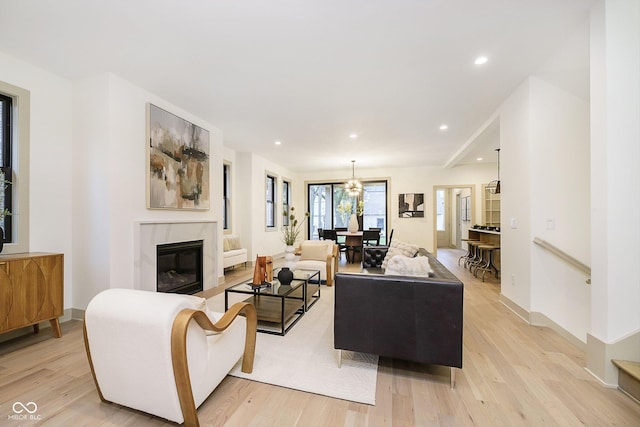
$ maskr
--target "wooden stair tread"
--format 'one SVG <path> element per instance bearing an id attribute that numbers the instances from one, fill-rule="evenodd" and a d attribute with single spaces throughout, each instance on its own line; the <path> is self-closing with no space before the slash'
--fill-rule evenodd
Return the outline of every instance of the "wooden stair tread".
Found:
<path id="1" fill-rule="evenodd" d="M 612 359 L 612 363 L 620 369 L 624 371 L 629 375 L 639 381 L 640 381 L 640 362 Z"/>

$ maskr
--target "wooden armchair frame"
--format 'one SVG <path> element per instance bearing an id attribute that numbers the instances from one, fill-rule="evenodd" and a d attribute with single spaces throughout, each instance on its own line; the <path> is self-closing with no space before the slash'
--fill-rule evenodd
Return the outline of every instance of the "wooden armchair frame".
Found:
<path id="1" fill-rule="evenodd" d="M 189 427 L 198 427 L 199 423 L 189 373 L 187 358 L 186 338 L 189 324 L 193 318 L 202 329 L 219 333 L 226 330 L 240 313 L 244 311 L 246 319 L 246 334 L 242 366 L 242 372 L 252 373 L 255 352 L 257 325 L 257 315 L 255 307 L 251 303 L 239 302 L 230 307 L 214 325 L 204 311 L 199 310 L 185 309 L 179 312 L 173 323 L 171 335 L 171 346 L 172 362 L 177 392 L 184 420 L 184 426 Z M 83 330 L 84 334 L 85 347 L 92 374 L 101 401 L 108 402 L 104 398 L 96 377 L 89 347 L 87 332 L 85 323 Z"/>

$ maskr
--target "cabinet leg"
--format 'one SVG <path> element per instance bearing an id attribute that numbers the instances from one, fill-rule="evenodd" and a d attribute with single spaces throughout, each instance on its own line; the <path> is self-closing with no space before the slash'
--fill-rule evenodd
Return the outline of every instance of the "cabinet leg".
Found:
<path id="1" fill-rule="evenodd" d="M 59 338 L 62 336 L 61 331 L 59 320 L 60 319 L 56 318 L 50 320 L 50 323 L 52 331 L 54 337 Z"/>
<path id="2" fill-rule="evenodd" d="M 39 324 L 37 323 L 33 325 L 33 328 L 34 334 L 38 334 L 39 332 Z"/>

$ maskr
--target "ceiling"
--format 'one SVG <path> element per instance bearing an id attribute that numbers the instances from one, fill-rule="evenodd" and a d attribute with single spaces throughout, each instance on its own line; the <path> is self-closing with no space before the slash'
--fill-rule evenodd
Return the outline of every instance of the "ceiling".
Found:
<path id="1" fill-rule="evenodd" d="M 474 162 L 479 155 L 494 162 L 499 127 L 491 117 L 499 105 L 528 76 L 533 74 L 584 97 L 588 97 L 588 16 L 591 0 L 135 0 L 0 0 L 0 51 L 72 80 L 110 71 L 188 111 L 223 131 L 224 145 L 238 151 L 251 151 L 298 171 L 351 169 L 350 160 L 357 159 L 357 168 L 453 165 Z M 489 61 L 478 67 L 473 61 L 483 54 Z M 447 131 L 438 129 L 446 122 Z"/>

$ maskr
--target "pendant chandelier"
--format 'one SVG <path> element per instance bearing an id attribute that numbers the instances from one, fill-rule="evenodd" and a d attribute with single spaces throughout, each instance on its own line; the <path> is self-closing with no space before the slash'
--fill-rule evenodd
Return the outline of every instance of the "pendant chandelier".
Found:
<path id="1" fill-rule="evenodd" d="M 359 196 L 362 191 L 362 185 L 355 177 L 355 160 L 352 160 L 352 177 L 344 186 L 345 191 L 351 196 L 355 197 Z"/>
<path id="2" fill-rule="evenodd" d="M 500 173 L 500 150 L 499 148 L 494 150 L 497 152 L 498 158 L 498 179 L 493 181 L 492 181 L 487 185 L 486 190 L 487 191 L 492 194 L 500 194 L 501 190 Z"/>

